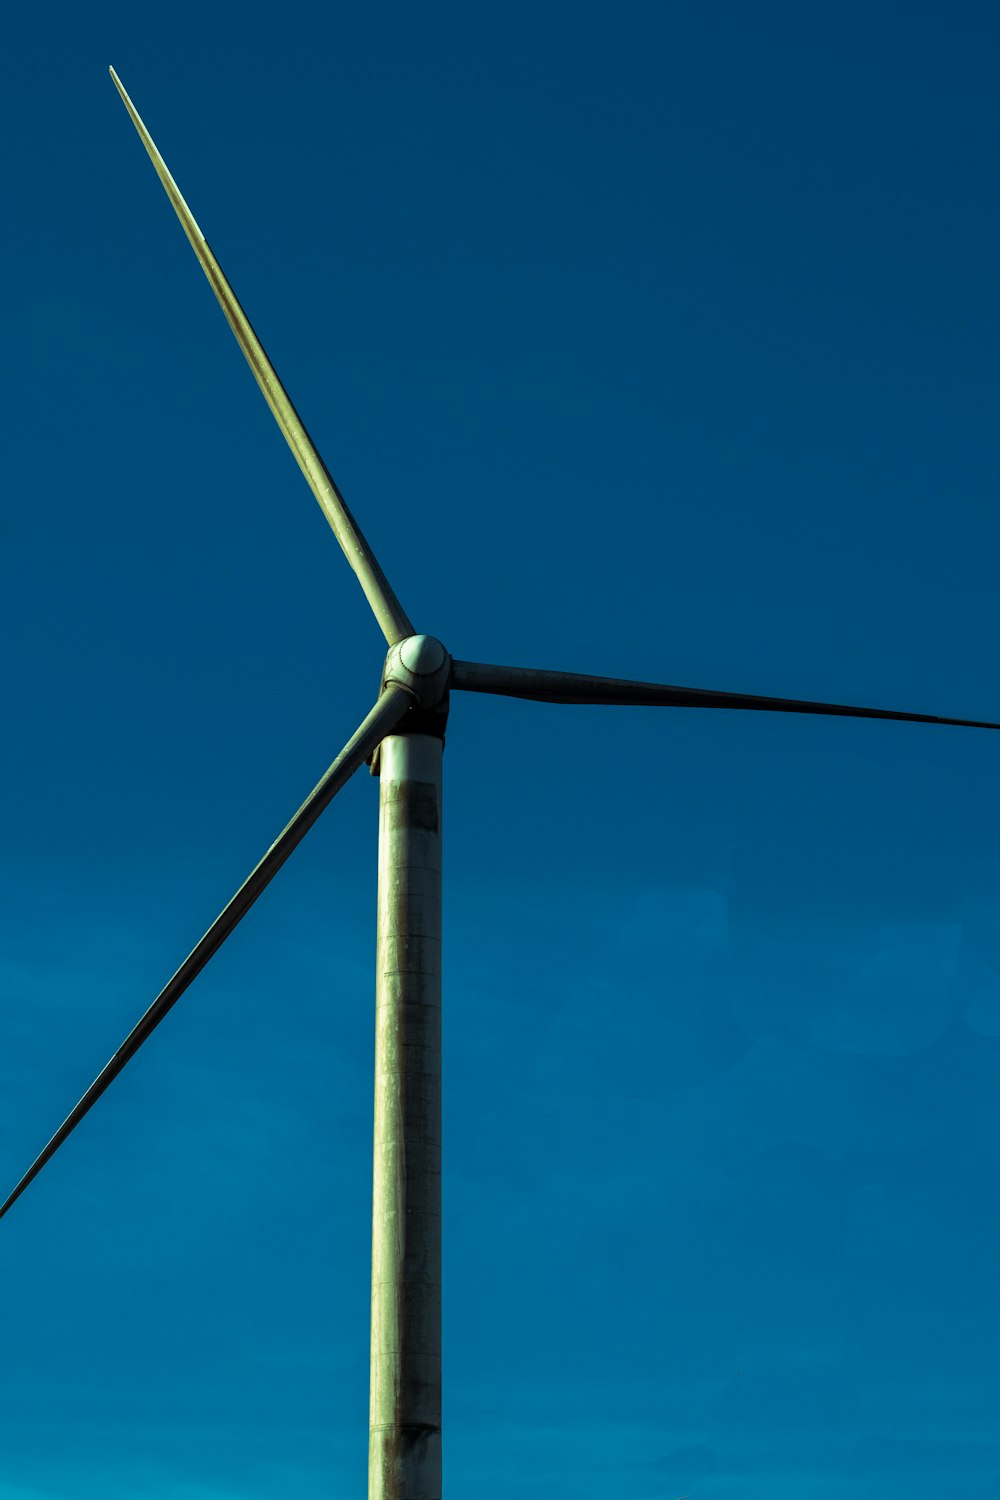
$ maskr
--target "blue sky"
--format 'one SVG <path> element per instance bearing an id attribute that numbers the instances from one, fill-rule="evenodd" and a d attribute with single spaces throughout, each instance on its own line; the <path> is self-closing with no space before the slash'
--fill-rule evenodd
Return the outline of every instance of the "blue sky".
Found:
<path id="1" fill-rule="evenodd" d="M 366 604 L 266 411 L 106 74 L 118 68 L 411 617 L 463 657 L 1000 719 L 996 404 L 1000 322 L 995 9 L 984 5 L 794 5 L 204 7 L 19 10 L 7 23 L 0 95 L 5 139 L 5 481 L 0 526 L 6 681 L 0 983 L 0 1174 L 12 1185 L 371 705 L 383 648 Z M 998 1500 L 1000 1083 L 1000 738 L 976 731 L 688 711 L 563 708 L 467 697 L 454 702 L 446 750 L 445 1463 L 449 1496 L 694 1500 Z M 0 1500 L 281 1500 L 364 1493 L 366 1434 L 376 786 L 355 778 L 218 958 L 1 1226 Z"/>

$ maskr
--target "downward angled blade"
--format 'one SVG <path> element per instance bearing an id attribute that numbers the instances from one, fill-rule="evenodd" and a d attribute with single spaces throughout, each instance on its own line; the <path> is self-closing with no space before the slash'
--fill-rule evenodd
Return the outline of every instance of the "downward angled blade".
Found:
<path id="1" fill-rule="evenodd" d="M 164 188 L 260 388 L 300 468 L 357 577 L 387 641 L 392 645 L 415 632 L 318 452 L 186 202 L 113 68 L 111 75 Z"/>
<path id="2" fill-rule="evenodd" d="M 547 670 L 492 665 L 454 660 L 451 688 L 563 704 L 662 706 L 693 708 L 757 710 L 917 722 L 1000 730 L 1000 723 L 891 710 L 655 684 Z"/>
<path id="3" fill-rule="evenodd" d="M 160 993 L 2 1205 L 1 1219 L 132 1057 L 228 937 L 332 799 L 413 704 L 413 698 L 400 686 L 391 684 L 266 854 Z"/>

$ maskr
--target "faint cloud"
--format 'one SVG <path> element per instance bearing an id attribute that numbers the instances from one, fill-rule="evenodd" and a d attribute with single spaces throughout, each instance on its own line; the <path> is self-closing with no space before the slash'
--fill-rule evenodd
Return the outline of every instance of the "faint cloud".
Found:
<path id="1" fill-rule="evenodd" d="M 536 1077 L 565 1092 L 636 1098 L 661 1098 L 663 1091 L 692 1088 L 729 1069 L 750 1049 L 751 1041 L 735 1022 L 730 1001 L 731 979 L 727 898 L 716 890 L 693 887 L 669 887 L 644 893 L 632 902 L 628 915 L 606 931 L 593 933 L 589 981 L 567 996 L 540 1045 L 535 1060 Z"/>
<path id="2" fill-rule="evenodd" d="M 813 1036 L 817 1044 L 839 1051 L 904 1057 L 919 1051 L 943 1035 L 962 1008 L 957 980 L 960 928 L 953 924 L 894 924 L 881 927 L 878 948 L 839 996 L 836 1004 Z"/>
<path id="3" fill-rule="evenodd" d="M 989 1037 L 1000 1037 L 1000 976 L 995 969 L 974 957 L 963 957 L 963 967 L 965 974 L 965 993 L 970 996 L 964 1012 L 965 1021 L 978 1034 Z"/>

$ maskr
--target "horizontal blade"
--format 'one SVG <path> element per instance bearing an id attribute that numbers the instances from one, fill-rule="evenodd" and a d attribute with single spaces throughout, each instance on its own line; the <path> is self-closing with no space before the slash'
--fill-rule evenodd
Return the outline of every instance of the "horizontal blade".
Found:
<path id="1" fill-rule="evenodd" d="M 0 1219 L 16 1201 L 225 941 L 332 799 L 414 703 L 404 688 L 390 684 L 330 768 L 195 948 L 190 953 L 0 1208 Z"/>
<path id="2" fill-rule="evenodd" d="M 113 68 L 111 75 L 164 188 L 260 388 L 302 472 L 357 577 L 387 641 L 391 645 L 415 632 L 311 439 L 215 257 L 160 154 Z"/>
<path id="3" fill-rule="evenodd" d="M 499 666 L 454 660 L 451 688 L 563 704 L 662 706 L 694 708 L 759 710 L 940 724 L 1000 730 L 1000 723 L 891 710 L 646 683 L 540 669 Z"/>

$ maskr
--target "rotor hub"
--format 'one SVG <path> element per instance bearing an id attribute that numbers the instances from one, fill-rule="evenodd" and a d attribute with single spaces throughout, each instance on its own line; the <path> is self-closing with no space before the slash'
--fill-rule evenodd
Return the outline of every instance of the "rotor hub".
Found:
<path id="1" fill-rule="evenodd" d="M 419 634 L 407 637 L 391 646 L 387 654 L 383 674 L 383 686 L 392 683 L 398 684 L 413 696 L 417 706 L 422 709 L 433 709 L 446 698 L 451 674 L 451 658 L 442 643 L 432 636 Z"/>

